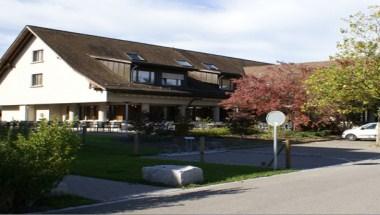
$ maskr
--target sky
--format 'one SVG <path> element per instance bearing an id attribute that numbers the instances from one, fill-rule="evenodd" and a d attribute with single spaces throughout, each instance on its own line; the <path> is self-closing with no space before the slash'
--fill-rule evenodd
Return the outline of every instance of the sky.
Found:
<path id="1" fill-rule="evenodd" d="M 0 0 L 0 57 L 4 53 L 21 31 L 25 25 L 33 25 L 121 39 L 205 52 L 272 63 L 279 62 L 302 62 L 326 60 L 336 52 L 336 43 L 341 39 L 340 28 L 347 26 L 343 19 L 359 11 L 366 11 L 369 5 L 380 5 L 380 0 L 230 0 Z"/>

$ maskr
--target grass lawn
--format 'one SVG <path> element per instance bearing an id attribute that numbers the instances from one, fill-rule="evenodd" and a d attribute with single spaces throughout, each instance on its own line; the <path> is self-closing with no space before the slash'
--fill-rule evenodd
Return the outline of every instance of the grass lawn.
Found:
<path id="1" fill-rule="evenodd" d="M 44 211 L 58 209 L 77 206 L 96 203 L 96 201 L 76 196 L 72 195 L 65 194 L 63 195 L 59 195 L 49 196 L 42 199 L 37 202 L 33 209 L 33 211 Z"/>
<path id="2" fill-rule="evenodd" d="M 145 166 L 167 164 L 192 165 L 197 166 L 203 169 L 205 178 L 203 185 L 241 180 L 258 177 L 269 176 L 290 171 L 288 170 L 272 171 L 274 170 L 250 166 L 242 166 L 204 163 L 192 162 L 174 161 L 142 158 L 142 157 L 132 155 L 132 149 L 131 144 L 127 144 L 115 141 L 115 142 L 103 140 L 94 136 L 89 136 L 86 143 L 80 151 L 77 159 L 74 163 L 71 169 L 72 174 L 108 179 L 122 181 L 137 183 L 145 183 L 142 178 L 141 168 Z M 151 155 L 157 152 L 157 148 L 146 148 L 146 147 L 141 150 L 142 155 Z"/>

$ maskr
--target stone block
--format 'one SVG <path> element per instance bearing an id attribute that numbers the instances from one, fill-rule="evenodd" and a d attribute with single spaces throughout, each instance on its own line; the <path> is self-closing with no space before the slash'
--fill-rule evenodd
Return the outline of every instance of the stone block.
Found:
<path id="1" fill-rule="evenodd" d="M 162 184 L 175 187 L 186 186 L 184 185 L 199 183 L 203 181 L 203 172 L 200 168 L 192 166 L 167 165 L 166 165 L 159 165 L 153 166 L 143 167 L 142 171 L 143 175 L 143 179 L 149 182 Z"/>

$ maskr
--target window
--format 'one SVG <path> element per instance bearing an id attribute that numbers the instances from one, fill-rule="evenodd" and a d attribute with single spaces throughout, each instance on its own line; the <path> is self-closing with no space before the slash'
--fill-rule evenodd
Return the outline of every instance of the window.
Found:
<path id="1" fill-rule="evenodd" d="M 189 72 L 189 77 L 193 79 L 212 84 L 218 85 L 218 75 L 214 73 L 204 72 L 196 71 L 193 71 Z"/>
<path id="2" fill-rule="evenodd" d="M 375 129 L 376 128 L 376 124 L 370 124 L 361 128 L 364 130 L 371 129 Z"/>
<path id="3" fill-rule="evenodd" d="M 233 84 L 231 80 L 229 79 L 221 79 L 220 82 L 220 89 L 227 90 L 232 90 L 233 88 Z"/>
<path id="4" fill-rule="evenodd" d="M 43 50 L 37 50 L 33 51 L 33 62 L 42 62 L 43 60 Z"/>
<path id="5" fill-rule="evenodd" d="M 155 73 L 151 71 L 133 70 L 132 77 L 133 81 L 139 83 L 143 83 L 154 84 L 155 77 Z"/>
<path id="6" fill-rule="evenodd" d="M 171 86 L 181 86 L 183 85 L 184 75 L 182 74 L 164 73 L 162 73 L 162 85 Z"/>
<path id="7" fill-rule="evenodd" d="M 192 63 L 191 65 L 188 61 L 184 60 L 177 60 L 176 63 L 181 66 L 186 67 L 192 67 Z"/>
<path id="8" fill-rule="evenodd" d="M 136 53 L 127 53 L 128 57 L 133 61 L 144 61 L 145 59 L 140 55 Z"/>
<path id="9" fill-rule="evenodd" d="M 211 63 L 203 63 L 203 65 L 207 68 L 205 69 L 212 70 L 218 70 L 218 67 L 215 65 Z"/>
<path id="10" fill-rule="evenodd" d="M 32 74 L 32 87 L 35 87 L 42 86 L 43 82 L 43 74 L 39 73 L 41 74 Z"/>

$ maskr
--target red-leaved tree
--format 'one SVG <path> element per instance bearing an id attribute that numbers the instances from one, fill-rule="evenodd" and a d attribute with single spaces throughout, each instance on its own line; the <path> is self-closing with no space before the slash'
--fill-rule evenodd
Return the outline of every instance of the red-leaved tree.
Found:
<path id="1" fill-rule="evenodd" d="M 304 83 L 304 81 L 313 69 L 313 68 L 305 66 L 292 64 L 280 64 L 282 65 L 270 66 L 265 67 L 265 71 L 254 72 L 246 75 L 240 79 L 233 81 L 236 85 L 236 89 L 229 98 L 221 102 L 221 106 L 226 109 L 233 110 L 232 114 L 232 118 L 244 118 L 253 120 L 274 110 L 279 110 L 285 113 L 296 129 L 303 125 L 307 125 L 310 121 L 310 117 L 303 109 L 305 103 L 307 99 L 306 89 Z"/>

